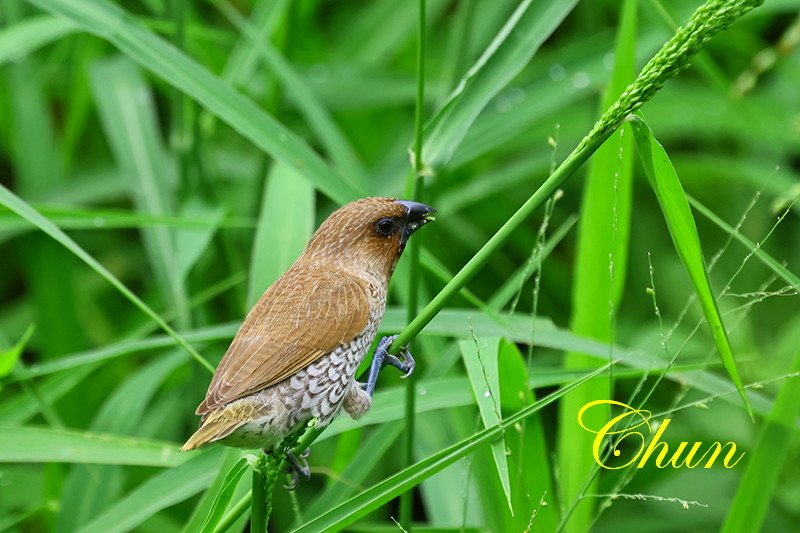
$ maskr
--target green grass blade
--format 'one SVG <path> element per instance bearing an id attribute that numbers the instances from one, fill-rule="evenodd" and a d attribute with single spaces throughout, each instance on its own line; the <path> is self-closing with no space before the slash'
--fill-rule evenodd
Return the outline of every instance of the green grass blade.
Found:
<path id="1" fill-rule="evenodd" d="M 208 487 L 214 479 L 220 467 L 223 449 L 217 448 L 194 456 L 183 464 L 160 473 L 138 486 L 132 491 L 96 517 L 78 531 L 82 533 L 101 531 L 108 533 L 120 533 L 130 531 L 161 510 L 187 499 Z"/>
<path id="2" fill-rule="evenodd" d="M 255 219 L 240 217 L 224 217 L 221 209 L 201 210 L 193 208 L 182 212 L 180 216 L 166 215 L 153 215 L 130 210 L 31 203 L 34 208 L 63 230 L 81 229 L 87 230 L 134 229 L 157 226 L 165 226 L 177 230 L 205 230 L 210 233 L 219 228 L 243 228 L 250 229 L 255 227 Z M 0 206 L 0 231 L 34 231 L 30 224 L 4 207 Z M 191 259 L 178 261 L 180 264 L 191 264 Z M 178 231 L 178 241 L 182 239 L 180 231 Z M 181 248 L 182 244 L 178 242 L 177 246 Z"/>
<path id="3" fill-rule="evenodd" d="M 9 348 L 0 350 L 0 378 L 5 376 L 12 372 L 23 351 L 34 331 L 34 326 L 30 325 L 18 342 Z"/>
<path id="4" fill-rule="evenodd" d="M 224 453 L 220 468 L 215 479 L 195 507 L 190 517 L 184 524 L 182 529 L 182 533 L 193 533 L 200 531 L 218 494 L 226 480 L 229 471 L 241 458 L 245 454 L 243 450 L 228 447 L 224 449 Z M 249 489 L 245 484 L 240 483 L 234 496 L 238 499 L 241 496 L 242 488 Z"/>
<path id="5" fill-rule="evenodd" d="M 475 64 L 471 68 L 426 127 L 423 151 L 425 164 L 434 169 L 440 168 L 448 162 L 469 128 L 483 109 L 527 64 L 547 37 L 556 29 L 577 3 L 577 0 L 566 0 L 559 2 L 535 2 L 531 0 L 524 0 L 519 5 L 495 38 Z"/>
<path id="6" fill-rule="evenodd" d="M 623 126 L 599 148 L 589 163 L 586 183 L 583 189 L 577 233 L 578 237 L 572 289 L 572 312 L 569 326 L 576 334 L 609 342 L 613 341 L 613 325 L 624 286 L 627 263 L 633 176 L 632 167 L 634 156 L 630 131 Z M 613 397 L 611 383 L 599 381 L 589 382 L 559 404 L 558 456 L 561 488 L 560 493 L 565 508 L 579 499 L 587 475 L 593 470 L 594 462 L 589 452 L 593 436 L 574 423 L 575 414 L 586 402 L 605 397 Z M 626 0 L 621 7 L 611 80 L 602 97 L 600 113 L 609 108 L 634 78 L 635 64 L 638 0 Z M 583 499 L 572 512 L 566 527 L 571 531 L 587 530 L 593 518 L 594 499 Z M 600 365 L 598 360 L 581 353 L 569 352 L 564 359 L 564 368 L 583 368 Z M 591 427 L 602 427 L 602 413 L 596 409 Z"/>
<path id="7" fill-rule="evenodd" d="M 191 270 L 209 246 L 215 234 L 223 222 L 225 215 L 224 209 L 220 206 L 214 206 L 196 197 L 188 200 L 182 207 L 180 211 L 180 218 L 185 219 L 205 220 L 205 228 L 185 228 L 175 231 L 175 263 L 178 274 L 180 280 L 185 281 Z M 173 307 L 177 303 L 172 302 Z"/>
<path id="8" fill-rule="evenodd" d="M 366 478 L 381 462 L 388 451 L 395 448 L 395 443 L 404 429 L 400 423 L 387 423 L 376 427 L 372 433 L 359 444 L 358 449 L 339 476 L 339 480 L 334 480 L 304 508 L 304 515 L 309 516 L 316 516 L 337 505 L 357 491 Z"/>
<path id="9" fill-rule="evenodd" d="M 171 192 L 177 182 L 177 168 L 175 160 L 168 155 L 161 141 L 154 102 L 150 90 L 137 66 L 126 57 L 116 57 L 96 63 L 91 71 L 92 87 L 100 117 L 107 138 L 124 179 L 130 185 L 134 203 L 139 211 L 156 216 L 174 214 L 174 203 Z M 169 227 L 143 228 L 143 239 L 149 260 L 161 288 L 164 301 L 174 302 L 180 311 L 179 322 L 184 328 L 188 323 L 185 289 L 177 262 L 175 234 Z"/>
<path id="10" fill-rule="evenodd" d="M 88 31 L 110 42 L 126 55 L 167 83 L 185 93 L 277 160 L 295 168 L 327 196 L 340 203 L 366 195 L 352 180 L 337 174 L 296 135 L 260 108 L 250 99 L 242 95 L 202 66 L 140 24 L 123 9 L 105 0 L 30 0 L 30 2 L 46 11 L 63 16 L 75 22 Z"/>
<path id="11" fill-rule="evenodd" d="M 104 278 L 132 303 L 155 322 L 179 344 L 183 347 L 203 366 L 213 373 L 214 367 L 186 342 L 186 340 L 171 327 L 151 308 L 122 283 L 116 276 L 98 262 L 74 241 L 50 221 L 44 217 L 24 201 L 0 184 L 0 204 L 4 205 L 38 228 L 74 254 Z"/>
<path id="12" fill-rule="evenodd" d="M 246 56 L 252 55 L 263 60 L 269 70 L 273 73 L 287 95 L 303 114 L 320 141 L 324 146 L 335 167 L 341 174 L 350 176 L 365 190 L 369 189 L 366 179 L 366 170 L 342 131 L 338 128 L 329 112 L 323 105 L 308 83 L 268 40 L 265 34 L 269 32 L 269 17 L 262 23 L 261 30 L 237 14 L 235 10 L 227 9 L 224 11 L 230 14 L 229 18 L 233 24 L 244 36 L 247 42 Z M 273 2 L 263 2 L 254 8 L 253 18 L 262 19 L 265 9 L 260 9 L 263 4 L 274 6 Z M 243 62 L 251 63 L 243 58 Z"/>
<path id="13" fill-rule="evenodd" d="M 709 325 L 724 367 L 739 392 L 748 414 L 753 418 L 753 412 L 742 384 L 731 349 L 726 330 L 722 322 L 715 298 L 711 290 L 699 237 L 686 195 L 666 152 L 643 120 L 636 118 L 632 123 L 636 143 L 645 171 L 654 190 L 663 213 L 674 244 L 692 282 L 705 317 Z"/>
<path id="14" fill-rule="evenodd" d="M 296 533 L 326 530 L 330 528 L 342 529 L 383 504 L 470 453 L 480 446 L 485 444 L 498 437 L 507 429 L 524 420 L 571 391 L 577 386 L 608 369 L 602 368 L 547 396 L 506 419 L 501 424 L 483 430 L 411 466 L 375 485 L 339 506 L 308 522 L 296 530 Z"/>
<path id="15" fill-rule="evenodd" d="M 500 401 L 500 380 L 498 360 L 498 350 L 500 343 L 500 337 L 480 337 L 473 340 L 462 340 L 459 344 L 471 388 L 485 428 L 489 428 L 501 423 L 502 419 Z M 509 478 L 509 470 L 506 452 L 505 433 L 502 438 L 495 441 L 490 445 L 495 464 L 508 508 L 513 513 L 511 489 Z"/>
<path id="16" fill-rule="evenodd" d="M 251 258 L 250 278 L 247 297 L 248 307 L 255 303 L 263 293 L 300 255 L 313 232 L 315 219 L 315 207 L 314 188 L 306 181 L 301 179 L 297 171 L 289 166 L 279 163 L 273 165 L 267 177 L 264 189 L 261 210 L 258 219 Z"/>
<path id="17" fill-rule="evenodd" d="M 150 361 L 118 387 L 105 401 L 95 416 L 89 428 L 92 432 L 126 435 L 136 434 L 139 425 L 152 398 L 164 381 L 185 358 L 182 352 Z M 115 497 L 122 480 L 121 469 L 111 465 L 96 466 L 91 468 L 81 465 L 72 469 L 64 484 L 61 510 L 57 517 L 57 531 L 74 531 L 100 513 Z"/>
<path id="18" fill-rule="evenodd" d="M 532 503 L 544 501 L 538 507 L 532 530 L 537 531 L 555 531 L 558 522 L 559 510 L 556 491 L 554 491 L 551 462 L 551 453 L 548 446 L 542 414 L 537 414 L 507 432 L 506 436 L 514 497 L 513 529 L 519 531 L 530 530 L 530 516 Z M 535 402 L 534 387 L 537 375 L 536 369 L 529 369 L 523 355 L 517 345 L 502 338 L 498 352 L 498 360 L 500 376 L 500 400 L 503 413 L 513 413 Z M 570 383 L 585 373 L 581 372 L 570 379 L 562 373 L 559 385 Z M 533 380 L 529 376 L 530 371 L 533 375 Z"/>
<path id="19" fill-rule="evenodd" d="M 0 32 L 0 66 L 10 61 L 15 61 L 57 40 L 78 30 L 77 25 L 70 21 L 45 15 L 41 15 L 33 17 L 29 17 L 5 28 Z"/>
<path id="20" fill-rule="evenodd" d="M 748 455 L 747 464 L 721 530 L 724 533 L 759 531 L 763 528 L 765 518 L 792 446 L 792 440 L 797 432 L 797 421 L 800 411 L 800 351 L 797 351 L 789 372 L 796 373 L 782 385 L 771 411 L 765 420 L 754 446 Z M 800 341 L 798 322 L 794 320 L 795 328 L 790 334 L 791 346 L 796 347 Z"/>
<path id="21" fill-rule="evenodd" d="M 48 463 L 52 462 L 98 464 L 135 465 L 165 467 L 177 466 L 189 458 L 189 454 L 180 454 L 176 444 L 137 438 L 81 431 L 27 427 L 0 427 L 0 463 Z"/>
<path id="22" fill-rule="evenodd" d="M 213 532 L 224 515 L 240 481 L 244 473 L 248 471 L 250 467 L 247 458 L 242 458 L 237 462 L 228 470 L 222 483 L 214 499 L 208 514 L 201 528 L 202 533 L 206 533 Z"/>

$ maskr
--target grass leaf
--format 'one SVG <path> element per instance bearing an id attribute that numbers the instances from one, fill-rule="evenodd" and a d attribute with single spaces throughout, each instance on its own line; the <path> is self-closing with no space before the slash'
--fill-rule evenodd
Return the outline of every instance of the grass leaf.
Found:
<path id="1" fill-rule="evenodd" d="M 14 345 L 6 349 L 0 350 L 0 377 L 3 377 L 12 372 L 23 351 L 34 331 L 34 327 L 32 323 L 27 328 L 21 339 Z"/>
<path id="2" fill-rule="evenodd" d="M 177 167 L 174 158 L 169 157 L 160 137 L 155 106 L 150 90 L 137 66 L 127 58 L 119 56 L 96 63 L 92 69 L 92 87 L 103 127 L 122 174 L 121 178 L 130 184 L 132 196 L 138 211 L 157 216 L 168 215 L 175 213 L 172 193 L 177 181 Z M 157 280 L 161 288 L 164 301 L 172 301 L 180 311 L 180 323 L 185 326 L 188 322 L 185 287 L 177 261 L 175 233 L 168 227 L 143 228 L 142 233 L 146 251 Z"/>
<path id="3" fill-rule="evenodd" d="M 715 298 L 711 290 L 696 225 L 690 209 L 687 197 L 665 150 L 654 137 L 651 130 L 642 119 L 636 118 L 632 123 L 634 135 L 641 160 L 649 180 L 655 192 L 676 249 L 692 282 L 705 317 L 709 325 L 724 367 L 739 392 L 748 414 L 753 418 L 753 412 L 742 384 L 731 349 L 726 330 L 722 322 Z"/>
<path id="4" fill-rule="evenodd" d="M 76 31 L 78 27 L 71 21 L 46 15 L 41 15 L 33 17 L 29 17 L 12 25 L 5 27 L 0 33 L 0 66 L 10 61 L 16 61 L 44 46 Z"/>
<path id="5" fill-rule="evenodd" d="M 178 445 L 137 438 L 82 431 L 62 430 L 25 426 L 27 427 L 0 427 L 0 462 L 37 463 L 47 463 L 52 462 L 71 463 L 137 465 L 165 467 L 178 465 L 188 459 L 189 454 L 179 454 Z"/>
<path id="6" fill-rule="evenodd" d="M 798 321 L 794 319 L 794 329 L 789 330 L 789 344 L 796 352 L 789 371 L 794 374 L 783 383 L 771 411 L 767 416 L 759 433 L 756 443 L 748 454 L 747 464 L 721 530 L 724 533 L 745 532 L 762 530 L 770 502 L 775 496 L 778 482 L 792 446 L 792 439 L 797 433 L 797 419 L 800 414 L 800 352 L 796 348 L 800 342 Z"/>
<path id="7" fill-rule="evenodd" d="M 588 164 L 587 179 L 583 188 L 578 226 L 570 327 L 576 334 L 612 343 L 616 312 L 623 293 L 628 257 L 634 155 L 630 131 L 624 127 L 613 134 L 597 151 Z M 575 413 L 587 402 L 604 397 L 613 397 L 610 376 L 607 382 L 599 380 L 588 383 L 560 403 L 559 410 L 558 455 L 562 499 L 565 507 L 577 504 L 569 517 L 568 527 L 574 532 L 590 528 L 595 499 L 580 499 L 585 480 L 594 465 L 590 450 L 593 436 L 574 423 Z M 635 77 L 635 62 L 638 0 L 626 0 L 620 10 L 619 21 L 611 79 L 603 94 L 599 115 L 611 106 Z M 565 354 L 564 368 L 584 368 L 600 365 L 600 360 L 577 352 Z M 592 427 L 601 427 L 603 413 L 598 409 L 593 414 Z M 610 350 L 607 357 L 615 357 Z"/>
<path id="8" fill-rule="evenodd" d="M 224 479 L 217 492 L 210 509 L 201 529 L 202 533 L 209 533 L 214 531 L 222 518 L 229 504 L 244 473 L 249 470 L 249 462 L 247 458 L 242 458 L 231 467 L 227 472 Z"/>
<path id="9" fill-rule="evenodd" d="M 221 461 L 223 449 L 216 448 L 196 455 L 179 466 L 163 471 L 138 486 L 132 491 L 96 517 L 78 531 L 85 533 L 100 531 L 107 533 L 120 533 L 130 531 L 156 513 L 196 494 L 209 486 L 217 474 Z"/>
<path id="10" fill-rule="evenodd" d="M 337 202 L 345 202 L 356 197 L 366 195 L 352 181 L 333 172 L 323 160 L 300 138 L 247 98 L 176 48 L 140 24 L 122 8 L 105 0 L 30 0 L 30 2 L 47 11 L 74 21 L 87 31 L 107 40 L 144 68 L 192 98 L 274 158 L 296 169 L 322 192 Z"/>
<path id="11" fill-rule="evenodd" d="M 481 337 L 473 340 L 463 340 L 459 342 L 463 360 L 476 403 L 485 428 L 489 428 L 501 423 L 502 419 L 500 403 L 500 379 L 498 367 L 498 349 L 500 342 L 500 337 Z M 493 442 L 491 446 L 492 453 L 497 471 L 509 510 L 513 513 L 505 439 L 505 433 L 502 438 Z"/>
<path id="12" fill-rule="evenodd" d="M 66 248 L 104 278 L 132 303 L 155 322 L 179 344 L 185 348 L 198 362 L 213 373 L 213 367 L 150 307 L 130 290 L 113 274 L 98 262 L 74 241 L 50 221 L 44 217 L 24 201 L 0 184 L 0 202 L 21 217 L 25 219 Z"/>
<path id="13" fill-rule="evenodd" d="M 265 183 L 260 215 L 258 219 L 251 258 L 250 277 L 247 302 L 250 307 L 263 293 L 300 255 L 313 231 L 315 212 L 314 188 L 307 182 L 301 179 L 297 171 L 289 166 L 277 162 L 270 170 Z"/>
<path id="14" fill-rule="evenodd" d="M 500 424 L 483 430 L 401 471 L 318 517 L 306 523 L 296 530 L 296 533 L 326 530 L 330 528 L 342 529 L 399 494 L 418 484 L 481 446 L 500 436 L 503 431 L 524 420 L 571 391 L 577 386 L 606 370 L 606 366 L 601 368 L 558 390 L 507 418 Z"/>
<path id="15" fill-rule="evenodd" d="M 565 0 L 558 2 L 535 2 L 531 0 L 523 0 L 485 51 L 464 77 L 426 127 L 423 154 L 425 165 L 438 170 L 448 162 L 471 125 L 486 106 L 528 63 L 540 46 L 577 4 L 577 0 Z"/>

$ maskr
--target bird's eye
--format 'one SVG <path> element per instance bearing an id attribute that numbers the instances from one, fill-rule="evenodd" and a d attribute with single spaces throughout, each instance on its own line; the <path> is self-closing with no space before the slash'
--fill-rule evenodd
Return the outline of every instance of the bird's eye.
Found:
<path id="1" fill-rule="evenodd" d="M 395 221 L 389 218 L 385 218 L 378 221 L 375 226 L 375 229 L 378 234 L 382 236 L 388 236 L 392 234 L 395 228 Z"/>

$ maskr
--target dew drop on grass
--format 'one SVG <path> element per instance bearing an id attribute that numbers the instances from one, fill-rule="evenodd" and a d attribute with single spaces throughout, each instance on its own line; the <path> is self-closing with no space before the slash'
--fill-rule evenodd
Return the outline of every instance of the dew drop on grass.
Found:
<path id="1" fill-rule="evenodd" d="M 549 74 L 550 78 L 554 81 L 560 81 L 564 80 L 566 76 L 566 72 L 563 66 L 559 64 L 553 64 L 549 69 Z"/>
<path id="2" fill-rule="evenodd" d="M 513 105 L 509 98 L 504 94 L 499 95 L 495 102 L 495 108 L 498 112 L 503 113 L 507 113 L 512 110 Z"/>
<path id="3" fill-rule="evenodd" d="M 486 390 L 484 393 L 484 397 L 488 398 L 492 396 L 491 395 L 490 391 Z"/>
<path id="4" fill-rule="evenodd" d="M 580 89 L 586 88 L 589 84 L 590 80 L 588 74 L 582 71 L 579 71 L 572 76 L 572 84 L 575 88 Z"/>
<path id="5" fill-rule="evenodd" d="M 417 390 L 418 391 L 418 395 L 423 396 L 427 394 L 427 389 L 423 386 L 419 386 Z"/>
<path id="6" fill-rule="evenodd" d="M 93 224 L 94 226 L 99 228 L 105 226 L 106 222 L 104 218 L 100 217 L 95 217 L 93 220 Z"/>

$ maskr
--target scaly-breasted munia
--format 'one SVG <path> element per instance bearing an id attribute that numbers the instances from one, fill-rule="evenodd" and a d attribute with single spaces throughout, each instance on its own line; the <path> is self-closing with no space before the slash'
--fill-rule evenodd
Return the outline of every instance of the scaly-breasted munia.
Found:
<path id="1" fill-rule="evenodd" d="M 389 364 L 409 374 L 415 365 L 409 353 L 400 359 L 386 353 L 392 338 L 383 339 L 376 350 L 367 384 L 355 382 L 355 372 L 374 339 L 385 309 L 387 285 L 408 238 L 417 229 L 432 219 L 433 208 L 419 203 L 387 198 L 365 198 L 340 207 L 322 223 L 297 261 L 264 293 L 245 319 L 215 372 L 205 398 L 195 412 L 202 417 L 201 426 L 181 449 L 190 450 L 214 441 L 235 447 L 268 449 L 315 417 L 319 427 L 329 424 L 341 408 L 356 419 L 369 409 L 377 375 L 382 365 Z M 296 459 L 289 457 L 296 467 Z"/>

